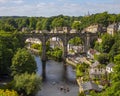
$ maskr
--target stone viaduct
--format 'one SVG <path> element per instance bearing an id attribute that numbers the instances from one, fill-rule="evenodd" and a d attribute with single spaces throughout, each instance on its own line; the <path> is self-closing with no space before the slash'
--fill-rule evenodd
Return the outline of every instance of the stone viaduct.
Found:
<path id="1" fill-rule="evenodd" d="M 74 33 L 25 33 L 23 36 L 24 43 L 26 39 L 29 38 L 36 38 L 40 39 L 40 40 L 42 44 L 42 55 L 41 57 L 43 65 L 42 64 L 43 73 L 43 77 L 45 77 L 45 69 L 46 65 L 45 63 L 47 59 L 46 56 L 47 58 L 46 53 L 46 43 L 49 39 L 53 37 L 57 37 L 61 39 L 63 43 L 63 61 L 65 61 L 67 57 L 67 49 L 68 41 L 73 38 L 76 37 L 80 37 L 84 43 L 84 51 L 87 52 L 87 51 L 90 47 L 91 42 L 93 42 L 93 40 L 98 38 L 98 37 L 97 33 L 90 33 L 86 32 L 82 33 L 81 32 L 78 32 Z"/>

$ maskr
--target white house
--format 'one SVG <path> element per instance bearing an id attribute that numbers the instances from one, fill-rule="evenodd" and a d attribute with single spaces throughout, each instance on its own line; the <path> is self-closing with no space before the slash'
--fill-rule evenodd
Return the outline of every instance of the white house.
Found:
<path id="1" fill-rule="evenodd" d="M 101 78 L 104 74 L 105 76 L 106 71 L 104 67 L 102 67 L 102 65 L 97 61 L 95 61 L 90 67 L 89 72 L 90 78 L 94 79 L 95 78 Z"/>
<path id="2" fill-rule="evenodd" d="M 109 63 L 106 67 L 106 71 L 109 73 L 113 72 L 114 63 L 113 65 L 113 63 Z"/>
<path id="3" fill-rule="evenodd" d="M 94 55 L 96 54 L 99 55 L 100 53 L 93 49 L 89 49 L 87 53 L 87 57 L 91 59 L 94 59 Z"/>
<path id="4" fill-rule="evenodd" d="M 118 24 L 118 30 L 116 31 L 120 31 L 120 21 Z"/>
<path id="5" fill-rule="evenodd" d="M 118 28 L 118 27 L 117 23 L 116 23 L 109 25 L 107 28 L 107 33 L 113 35 L 117 32 Z"/>

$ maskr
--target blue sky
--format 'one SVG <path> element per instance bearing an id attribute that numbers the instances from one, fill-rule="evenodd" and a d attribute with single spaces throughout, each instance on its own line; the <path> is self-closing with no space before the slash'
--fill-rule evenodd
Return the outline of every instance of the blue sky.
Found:
<path id="1" fill-rule="evenodd" d="M 46 16 L 46 17 L 58 15 L 63 14 L 63 15 L 76 16 L 83 16 L 87 14 L 89 10 L 90 15 L 91 14 L 99 13 L 101 12 L 108 11 L 110 13 L 116 13 L 116 14 L 120 13 L 120 0 L 0 0 L 0 16 Z"/>

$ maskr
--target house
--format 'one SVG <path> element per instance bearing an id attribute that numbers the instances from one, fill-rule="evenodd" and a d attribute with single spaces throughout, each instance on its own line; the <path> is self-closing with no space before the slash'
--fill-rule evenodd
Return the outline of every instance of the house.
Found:
<path id="1" fill-rule="evenodd" d="M 103 91 L 102 90 L 102 88 L 101 88 L 96 84 L 91 81 L 89 81 L 81 84 L 82 88 L 83 91 L 86 92 L 84 91 L 89 91 L 93 90 L 97 92 Z"/>
<path id="2" fill-rule="evenodd" d="M 29 28 L 27 27 L 22 27 L 21 31 L 24 32 L 29 31 Z"/>
<path id="3" fill-rule="evenodd" d="M 113 35 L 118 31 L 118 25 L 119 24 L 115 23 L 110 25 L 107 27 L 107 33 Z"/>
<path id="4" fill-rule="evenodd" d="M 103 33 L 107 32 L 107 27 L 102 27 L 102 31 Z"/>
<path id="5" fill-rule="evenodd" d="M 72 29 L 71 28 L 70 33 L 77 33 L 77 30 L 76 29 Z"/>
<path id="6" fill-rule="evenodd" d="M 68 44 L 67 49 L 68 47 L 68 51 L 72 51 L 71 50 L 75 53 L 78 53 L 83 52 L 83 46 L 82 45 L 76 46 L 75 46 Z"/>
<path id="7" fill-rule="evenodd" d="M 88 32 L 93 33 L 102 32 L 102 26 L 98 24 L 93 24 L 95 25 L 90 25 L 89 27 L 85 28 L 85 31 Z"/>
<path id="8" fill-rule="evenodd" d="M 70 32 L 71 28 L 69 27 L 63 27 L 63 32 L 68 33 Z"/>
<path id="9" fill-rule="evenodd" d="M 97 61 L 95 61 L 90 67 L 89 71 L 89 75 L 91 79 L 97 79 L 95 78 L 99 79 L 103 76 L 106 75 L 106 71 L 104 67 Z"/>
<path id="10" fill-rule="evenodd" d="M 57 33 L 69 33 L 71 29 L 70 27 L 55 27 L 54 31 L 52 32 Z"/>
<path id="11" fill-rule="evenodd" d="M 97 39 L 98 43 L 102 43 L 102 39 L 100 38 Z"/>
<path id="12" fill-rule="evenodd" d="M 94 59 L 94 55 L 96 54 L 99 55 L 100 53 L 93 49 L 89 49 L 87 53 L 87 58 Z"/>
<path id="13" fill-rule="evenodd" d="M 113 63 L 109 63 L 106 67 L 106 71 L 109 73 L 113 72 L 114 63 L 113 65 Z"/>
<path id="14" fill-rule="evenodd" d="M 116 31 L 120 31 L 120 21 L 118 24 L 118 30 Z"/>

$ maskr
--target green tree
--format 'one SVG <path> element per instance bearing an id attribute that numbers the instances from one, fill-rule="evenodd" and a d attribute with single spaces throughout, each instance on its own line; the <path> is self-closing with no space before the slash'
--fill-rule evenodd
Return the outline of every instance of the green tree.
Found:
<path id="1" fill-rule="evenodd" d="M 101 51 L 105 53 L 109 53 L 114 43 L 114 39 L 111 35 L 107 34 L 104 34 L 102 37 L 102 42 L 100 46 L 101 46 Z"/>
<path id="2" fill-rule="evenodd" d="M 119 54 L 120 54 L 120 40 L 119 40 L 115 42 L 111 49 L 109 53 L 111 61 L 115 60 L 114 59 L 113 57 L 114 57 Z"/>
<path id="3" fill-rule="evenodd" d="M 96 23 L 101 24 L 107 27 L 109 22 L 108 23 L 109 14 L 107 12 L 103 12 L 103 13 L 96 14 L 95 17 L 95 21 Z"/>
<path id="4" fill-rule="evenodd" d="M 41 88 L 41 78 L 35 74 L 34 73 L 30 74 L 26 73 L 22 73 L 24 74 L 14 76 L 14 88 L 20 93 L 22 93 L 26 96 L 27 95 L 28 96 L 35 95 L 35 93 L 39 91 Z"/>
<path id="5" fill-rule="evenodd" d="M 60 18 L 55 18 L 52 22 L 52 26 L 53 28 L 57 27 L 61 27 L 68 26 L 68 22 L 67 24 L 66 20 L 63 20 L 65 19 L 58 17 Z"/>
<path id="6" fill-rule="evenodd" d="M 30 17 L 29 20 L 29 27 L 30 29 L 35 30 L 36 29 L 36 25 L 37 21 L 35 17 Z"/>
<path id="7" fill-rule="evenodd" d="M 69 41 L 69 44 L 77 46 L 83 43 L 81 39 L 82 38 L 76 37 L 72 39 Z"/>
<path id="8" fill-rule="evenodd" d="M 111 77 L 113 77 L 111 79 L 112 83 L 110 87 L 106 88 L 105 91 L 104 90 L 103 92 L 99 94 L 95 93 L 97 94 L 93 96 L 119 96 L 120 94 L 120 89 L 119 84 L 120 86 L 120 80 L 119 82 L 120 78 L 120 74 L 119 76 L 120 72 L 120 54 L 114 57 L 114 61 L 115 65 L 113 69 L 114 69 L 114 70 Z"/>
<path id="9" fill-rule="evenodd" d="M 73 29 L 80 30 L 80 22 L 78 20 L 77 22 L 73 22 L 72 27 Z"/>
<path id="10" fill-rule="evenodd" d="M 0 74 L 10 74 L 10 67 L 12 63 L 11 60 L 14 54 L 17 49 L 17 48 L 21 47 L 21 45 L 17 35 L 12 33 L 12 34 L 8 32 L 7 33 L 5 32 L 0 31 Z"/>
<path id="11" fill-rule="evenodd" d="M 83 64 L 80 64 L 76 66 L 76 76 L 79 77 L 83 77 L 84 75 L 85 69 Z"/>
<path id="12" fill-rule="evenodd" d="M 0 96 L 19 96 L 17 92 L 13 90 L 7 90 L 9 89 L 4 90 L 0 89 Z"/>
<path id="13" fill-rule="evenodd" d="M 13 76 L 18 74 L 18 75 L 26 72 L 31 73 L 35 72 L 37 68 L 36 63 L 33 56 L 25 49 L 19 49 L 15 55 L 14 56 L 12 60 L 11 71 L 12 69 L 12 74 Z"/>
<path id="14" fill-rule="evenodd" d="M 95 55 L 95 59 L 101 63 L 102 64 L 107 64 L 108 63 L 110 59 L 109 58 L 109 54 L 105 53 L 103 53 L 99 55 Z"/>
<path id="15" fill-rule="evenodd" d="M 41 21 L 38 21 L 36 25 L 36 30 L 42 30 L 42 25 Z"/>

